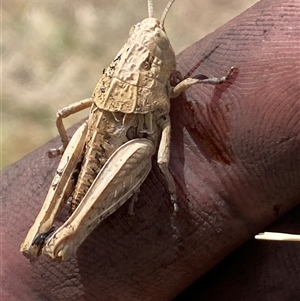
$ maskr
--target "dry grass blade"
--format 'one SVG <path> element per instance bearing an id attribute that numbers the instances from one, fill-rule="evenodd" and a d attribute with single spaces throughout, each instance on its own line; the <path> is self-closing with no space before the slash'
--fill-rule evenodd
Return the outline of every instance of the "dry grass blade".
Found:
<path id="1" fill-rule="evenodd" d="M 281 233 L 275 232 L 263 232 L 265 233 L 261 233 L 255 236 L 255 239 L 261 240 L 265 240 L 282 241 L 292 241 L 296 242 L 296 241 L 300 242 L 300 235 L 292 234 Z"/>

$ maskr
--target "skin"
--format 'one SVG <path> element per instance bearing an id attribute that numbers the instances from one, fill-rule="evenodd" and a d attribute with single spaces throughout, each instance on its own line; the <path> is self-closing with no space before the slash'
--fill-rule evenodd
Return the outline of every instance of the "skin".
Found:
<path id="1" fill-rule="evenodd" d="M 251 239 L 236 250 L 204 276 L 199 278 L 195 283 L 173 300 L 176 301 L 193 301 L 198 300 L 213 301 L 244 300 L 248 301 L 259 300 L 270 300 L 274 301 L 291 300 L 298 300 L 299 296 L 300 266 L 299 261 L 300 244 L 291 242 L 261 242 Z M 300 207 L 299 205 L 266 228 L 269 231 L 277 231 L 288 233 L 300 233 L 299 227 L 300 213 Z"/>
<path id="2" fill-rule="evenodd" d="M 134 210 L 135 216 L 128 215 L 126 205 L 102 222 L 80 247 L 76 255 L 68 262 L 54 262 L 44 257 L 31 264 L 19 251 L 19 247 L 43 202 L 58 163 L 58 159 L 48 159 L 45 154 L 49 148 L 59 146 L 59 139 L 51 141 L 6 169 L 2 173 L 1 268 L 2 300 L 46 301 L 73 300 L 171 300 L 198 278 L 203 275 L 230 253 L 273 221 L 298 204 L 300 200 L 300 123 L 299 80 L 300 73 L 299 52 L 299 5 L 297 0 L 282 1 L 266 0 L 259 3 L 185 51 L 178 56 L 178 68 L 183 76 L 188 73 L 223 76 L 231 66 L 239 67 L 230 81 L 217 87 L 201 85 L 190 88 L 186 94 L 171 101 L 172 139 L 170 168 L 177 185 L 178 202 L 180 211 L 174 216 L 163 176 L 154 160 L 153 169 L 143 185 Z M 293 251 L 287 253 L 285 245 L 274 255 L 271 242 L 251 241 L 226 259 L 222 277 L 218 276 L 213 288 L 206 284 L 212 283 L 211 271 L 201 283 L 205 300 L 232 300 L 230 293 L 245 297 L 238 291 L 253 290 L 256 298 L 277 300 L 297 298 L 298 291 L 289 292 L 289 286 L 276 286 L 276 292 L 269 292 L 280 267 L 283 279 L 292 279 L 294 284 L 299 282 L 299 269 L 293 267 L 299 265 L 299 245 L 289 243 L 287 247 Z M 256 254 L 262 249 L 266 257 L 278 263 L 274 269 L 272 263 L 261 265 L 262 257 Z M 247 274 L 246 283 L 241 283 L 240 277 L 228 276 L 228 272 Z M 240 261 L 233 254 L 240 254 Z"/>

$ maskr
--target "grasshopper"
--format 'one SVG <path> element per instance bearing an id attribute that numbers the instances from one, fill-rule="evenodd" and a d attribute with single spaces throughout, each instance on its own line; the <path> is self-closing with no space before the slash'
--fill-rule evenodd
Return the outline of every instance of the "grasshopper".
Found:
<path id="1" fill-rule="evenodd" d="M 227 75 L 220 78 L 209 78 L 203 75 L 184 79 L 174 87 L 170 85 L 170 77 L 176 66 L 175 55 L 164 28 L 165 18 L 174 0 L 169 1 L 160 20 L 153 18 L 153 0 L 148 0 L 148 17 L 131 28 L 127 41 L 108 67 L 104 71 L 93 93 L 92 97 L 72 104 L 57 113 L 56 125 L 63 144 L 59 149 L 49 150 L 49 157 L 63 155 L 44 203 L 20 250 L 27 257 L 33 260 L 43 253 L 54 259 L 68 260 L 86 238 L 100 222 L 115 211 L 130 198 L 132 199 L 130 206 L 131 210 L 140 188 L 151 169 L 151 158 L 157 150 L 157 163 L 165 177 L 175 213 L 178 209 L 175 182 L 168 168 L 170 152 L 170 98 L 175 98 L 192 85 L 201 83 L 218 84 L 228 80 L 234 68 L 230 69 Z M 81 125 L 69 141 L 62 120 L 70 115 L 90 107 L 89 119 Z M 71 205 L 70 215 L 62 225 L 54 230 L 57 217 L 67 203 Z"/>

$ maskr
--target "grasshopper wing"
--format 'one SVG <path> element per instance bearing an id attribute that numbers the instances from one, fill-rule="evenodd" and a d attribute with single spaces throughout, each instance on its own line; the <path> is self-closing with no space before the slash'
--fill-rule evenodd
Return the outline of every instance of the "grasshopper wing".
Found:
<path id="1" fill-rule="evenodd" d="M 149 140 L 141 138 L 128 141 L 117 149 L 108 160 L 103 167 L 83 199 L 72 215 L 50 238 L 44 247 L 43 252 L 53 258 L 59 257 L 64 260 L 68 260 L 73 253 L 75 253 L 78 247 L 101 221 L 116 210 L 137 191 L 147 176 L 151 168 L 151 158 L 155 151 L 155 145 Z"/>
<path id="2" fill-rule="evenodd" d="M 29 231 L 25 239 L 20 248 L 20 251 L 27 257 L 32 260 L 39 256 L 45 240 L 45 236 L 52 227 L 55 219 L 64 205 L 66 200 L 70 195 L 74 188 L 75 183 L 72 179 L 74 173 L 76 169 L 77 164 L 81 161 L 83 148 L 85 143 L 85 139 L 87 131 L 87 123 L 85 122 L 80 126 L 72 137 L 62 157 L 51 185 L 43 205 L 33 225 Z"/>

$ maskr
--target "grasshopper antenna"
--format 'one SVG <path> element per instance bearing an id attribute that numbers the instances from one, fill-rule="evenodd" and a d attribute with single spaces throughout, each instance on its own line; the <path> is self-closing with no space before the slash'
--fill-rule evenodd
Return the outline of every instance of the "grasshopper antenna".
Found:
<path id="1" fill-rule="evenodd" d="M 152 18 L 153 16 L 153 1 L 152 0 L 148 0 L 148 12 L 149 18 Z"/>
<path id="2" fill-rule="evenodd" d="M 160 22 L 160 26 L 163 30 L 164 26 L 164 22 L 168 12 L 170 9 L 172 5 L 175 0 L 170 0 L 165 8 L 165 9 L 162 15 Z M 149 4 L 149 1 L 148 2 Z"/>

